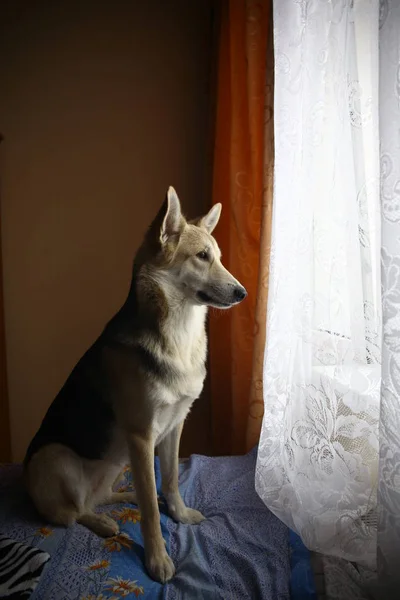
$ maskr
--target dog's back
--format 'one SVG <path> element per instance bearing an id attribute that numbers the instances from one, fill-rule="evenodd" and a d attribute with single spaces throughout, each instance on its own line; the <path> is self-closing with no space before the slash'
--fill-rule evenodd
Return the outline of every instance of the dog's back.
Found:
<path id="1" fill-rule="evenodd" d="M 61 444 L 70 448 L 80 456 L 90 459 L 100 459 L 105 453 L 110 437 L 111 430 L 115 422 L 115 416 L 113 408 L 104 391 L 107 385 L 101 365 L 101 349 L 102 339 L 100 338 L 85 354 L 76 366 L 49 408 L 38 431 L 29 445 L 24 464 L 28 464 L 33 455 L 44 446 L 51 444 Z"/>

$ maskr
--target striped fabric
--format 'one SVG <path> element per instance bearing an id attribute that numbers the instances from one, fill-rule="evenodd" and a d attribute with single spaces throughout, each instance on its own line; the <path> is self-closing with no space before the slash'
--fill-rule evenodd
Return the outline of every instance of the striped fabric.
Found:
<path id="1" fill-rule="evenodd" d="M 0 536 L 0 598 L 10 600 L 25 600 L 29 598 L 37 585 L 41 574 L 46 563 L 49 559 L 50 555 L 34 547 L 18 542 L 16 542 L 4 536 Z"/>

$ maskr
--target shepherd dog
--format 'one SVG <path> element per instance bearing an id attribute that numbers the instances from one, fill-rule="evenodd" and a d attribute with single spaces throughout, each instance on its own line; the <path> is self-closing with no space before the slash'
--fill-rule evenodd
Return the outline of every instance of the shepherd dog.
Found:
<path id="1" fill-rule="evenodd" d="M 94 512 L 98 505 L 130 502 L 140 508 L 146 570 L 154 580 L 164 583 L 173 577 L 175 569 L 162 537 L 154 468 L 155 450 L 159 456 L 163 494 L 171 517 L 179 523 L 198 525 L 205 517 L 198 511 L 185 505 L 178 488 L 179 446 L 183 424 L 193 403 L 201 393 L 206 374 L 207 337 L 206 318 L 208 307 L 227 309 L 241 302 L 247 295 L 246 290 L 221 263 L 221 252 L 212 234 L 220 218 L 222 204 L 215 204 L 205 216 L 189 221 L 182 214 L 180 200 L 171 186 L 158 213 L 148 230 L 134 260 L 131 286 L 125 303 L 105 327 L 100 336 L 78 362 L 50 406 L 39 429 L 29 445 L 24 462 L 27 490 L 39 514 L 53 524 L 67 526 L 82 524 L 100 536 L 109 537 L 119 534 L 119 524 L 108 515 Z M 128 462 L 131 467 L 135 492 L 114 492 L 114 484 Z"/>

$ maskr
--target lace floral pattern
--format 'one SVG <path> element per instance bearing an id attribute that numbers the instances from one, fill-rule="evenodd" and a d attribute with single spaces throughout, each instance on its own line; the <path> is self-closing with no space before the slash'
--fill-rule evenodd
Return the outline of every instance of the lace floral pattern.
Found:
<path id="1" fill-rule="evenodd" d="M 382 348 L 381 331 L 379 95 L 379 51 L 378 47 L 379 7 L 375 0 L 274 0 L 275 86 L 275 172 L 266 354 L 264 368 L 264 397 L 265 411 L 256 471 L 256 489 L 269 508 L 303 538 L 308 548 L 374 568 L 376 564 L 380 389 Z"/>
<path id="2" fill-rule="evenodd" d="M 400 115 L 400 52 L 399 41 L 400 19 L 400 2 L 396 0 L 380 2 L 380 125 L 381 147 L 382 262 L 383 341 L 380 446 L 378 509 L 378 562 L 382 581 L 387 581 L 390 577 L 397 587 L 389 597 L 389 591 L 380 597 L 398 598 L 400 541 L 400 147 L 399 143 Z"/>

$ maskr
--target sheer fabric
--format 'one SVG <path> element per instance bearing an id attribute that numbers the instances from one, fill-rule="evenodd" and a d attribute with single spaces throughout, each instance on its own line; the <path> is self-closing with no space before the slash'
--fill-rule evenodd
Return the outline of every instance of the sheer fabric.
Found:
<path id="1" fill-rule="evenodd" d="M 264 396 L 265 412 L 257 460 L 256 487 L 262 499 L 288 526 L 299 533 L 309 548 L 375 568 L 376 563 L 379 426 L 382 342 L 381 335 L 379 88 L 379 3 L 375 0 L 274 0 L 275 83 L 275 173 L 266 352 L 264 368 Z"/>

